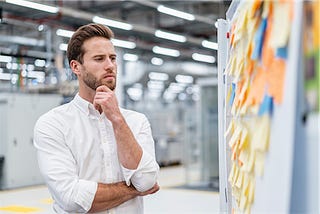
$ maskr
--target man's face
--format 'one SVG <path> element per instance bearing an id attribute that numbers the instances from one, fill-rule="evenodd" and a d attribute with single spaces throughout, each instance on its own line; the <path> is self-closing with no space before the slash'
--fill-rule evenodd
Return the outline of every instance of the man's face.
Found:
<path id="1" fill-rule="evenodd" d="M 117 72 L 116 55 L 114 47 L 110 40 L 106 39 L 102 37 L 94 37 L 84 42 L 83 46 L 84 52 L 82 65 L 80 67 L 80 76 L 77 78 L 81 78 L 85 85 L 94 90 L 101 85 L 105 85 L 112 90 L 114 90 L 116 86 L 116 76 Z"/>

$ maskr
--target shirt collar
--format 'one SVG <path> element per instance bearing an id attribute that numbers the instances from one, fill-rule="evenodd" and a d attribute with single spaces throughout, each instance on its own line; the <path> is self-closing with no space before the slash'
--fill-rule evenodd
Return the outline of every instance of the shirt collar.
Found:
<path id="1" fill-rule="evenodd" d="M 100 115 L 98 111 L 94 108 L 93 104 L 82 98 L 79 94 L 78 92 L 74 98 L 74 102 L 77 107 L 87 115 L 90 116 L 90 115 L 94 116 L 93 115 L 97 116 Z"/>

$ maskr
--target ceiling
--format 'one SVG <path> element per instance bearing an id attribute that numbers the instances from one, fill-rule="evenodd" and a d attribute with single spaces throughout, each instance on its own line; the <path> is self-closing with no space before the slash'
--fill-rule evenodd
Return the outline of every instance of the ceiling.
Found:
<path id="1" fill-rule="evenodd" d="M 11 54 L 33 55 L 31 50 L 38 51 L 43 51 L 49 53 L 55 50 L 56 40 L 56 36 L 54 32 L 59 28 L 73 31 L 81 25 L 92 22 L 92 16 L 97 16 L 125 22 L 133 25 L 133 29 L 129 31 L 111 27 L 114 32 L 117 39 L 135 42 L 138 46 L 133 50 L 125 50 L 131 52 L 138 53 L 142 59 L 148 59 L 153 46 L 157 45 L 163 47 L 175 49 L 180 51 L 181 55 L 173 60 L 190 60 L 193 52 L 216 56 L 216 50 L 209 49 L 201 46 L 201 41 L 206 40 L 213 42 L 217 41 L 216 34 L 215 21 L 219 18 L 223 18 L 229 4 L 228 1 L 147 1 L 142 0 L 122 1 L 121 0 L 115 1 L 89 0 L 84 1 L 76 0 L 44 0 L 32 1 L 40 3 L 59 7 L 60 11 L 54 14 L 13 4 L 5 0 L 0 1 L 1 15 L 0 34 L 2 38 L 0 41 L 0 49 L 1 53 L 5 53 L 9 51 L 7 48 L 11 49 Z M 195 15 L 195 20 L 191 21 L 158 12 L 156 8 L 160 5 Z M 155 37 L 154 32 L 158 29 L 168 32 L 180 34 L 186 37 L 186 42 L 183 43 Z M 53 32 L 50 39 L 46 32 L 37 30 L 40 23 Z M 67 42 L 69 38 L 60 38 L 60 42 Z M 48 47 L 47 40 L 51 40 L 52 47 Z M 20 37 L 26 37 L 30 40 L 24 40 Z M 42 57 L 47 55 L 39 53 Z M 172 56 L 167 58 L 172 61 Z"/>
<path id="2" fill-rule="evenodd" d="M 195 62 L 191 56 L 195 53 L 217 57 L 217 50 L 207 48 L 202 46 L 202 41 L 217 42 L 217 30 L 214 24 L 218 18 L 224 18 L 231 1 L 201 0 L 175 1 L 121 0 L 110 1 L 106 0 L 35 0 L 31 2 L 53 6 L 59 8 L 58 13 L 51 13 L 36 9 L 25 7 L 26 2 L 22 6 L 15 3 L 25 0 L 0 0 L 0 56 L 14 56 L 16 64 L 35 64 L 35 59 L 45 59 L 47 67 L 35 65 L 34 70 L 44 71 L 47 77 L 48 64 L 58 69 L 69 67 L 64 52 L 58 48 L 61 43 L 67 43 L 69 38 L 56 35 L 57 28 L 74 31 L 81 25 L 93 22 L 94 16 L 123 22 L 132 26 L 132 30 L 125 30 L 110 26 L 114 32 L 117 39 L 133 42 L 137 45 L 134 49 L 122 49 L 124 53 L 130 53 L 139 55 L 139 61 L 143 62 L 148 72 L 152 71 L 161 72 L 164 68 L 167 73 L 173 72 L 179 73 L 179 69 L 193 71 L 198 69 L 203 71 L 216 69 L 216 59 L 214 63 L 196 62 L 201 67 L 195 68 L 191 62 Z M 177 10 L 176 13 L 182 12 L 194 15 L 193 21 L 159 12 L 159 5 Z M 154 36 L 157 30 L 178 34 L 186 38 L 186 42 L 178 42 Z M 180 55 L 175 57 L 156 54 L 152 52 L 153 46 L 158 46 L 173 49 L 180 51 Z M 156 67 L 150 63 L 151 57 L 158 57 L 167 62 L 165 66 Z M 12 72 L 12 67 L 8 68 L 8 63 L 0 61 L 0 73 Z M 141 82 L 146 85 L 149 79 L 146 72 L 141 78 Z M 197 79 L 195 71 L 192 76 Z M 172 79 L 176 75 L 168 77 Z"/>

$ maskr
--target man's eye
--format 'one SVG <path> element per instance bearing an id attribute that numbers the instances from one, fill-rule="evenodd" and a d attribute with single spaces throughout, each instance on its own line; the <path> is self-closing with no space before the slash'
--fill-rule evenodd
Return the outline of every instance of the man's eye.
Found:
<path id="1" fill-rule="evenodd" d="M 99 58 L 95 58 L 95 60 L 100 61 L 104 59 L 101 57 L 97 57 Z"/>

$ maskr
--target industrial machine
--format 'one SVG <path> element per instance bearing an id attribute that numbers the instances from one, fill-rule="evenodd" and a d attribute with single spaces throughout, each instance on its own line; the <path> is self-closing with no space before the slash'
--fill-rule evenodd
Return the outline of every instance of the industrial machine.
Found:
<path id="1" fill-rule="evenodd" d="M 42 184 L 43 180 L 38 168 L 36 151 L 33 145 L 33 129 L 38 117 L 50 109 L 61 104 L 63 99 L 62 95 L 54 94 L 35 94 L 13 93 L 0 93 L 0 189 L 8 189 L 32 185 Z"/>

